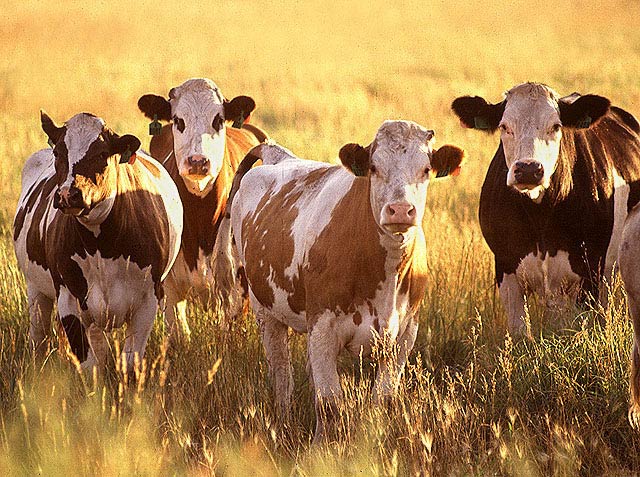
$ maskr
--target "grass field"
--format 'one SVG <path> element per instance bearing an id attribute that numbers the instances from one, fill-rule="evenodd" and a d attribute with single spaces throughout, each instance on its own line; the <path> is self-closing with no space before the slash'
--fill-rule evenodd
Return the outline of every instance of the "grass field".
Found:
<path id="1" fill-rule="evenodd" d="M 550 321 L 531 305 L 534 341 L 513 341 L 505 334 L 505 316 L 493 287 L 492 258 L 480 234 L 477 213 L 480 185 L 499 139 L 462 129 L 448 107 L 461 94 L 479 94 L 496 102 L 505 90 L 522 81 L 543 81 L 561 93 L 590 92 L 609 97 L 616 104 L 640 116 L 640 1 L 466 2 L 456 5 L 446 1 L 286 2 L 223 1 L 219 2 L 99 2 L 3 0 L 0 18 L 0 331 L 0 475 L 8 475 L 472 475 L 628 475 L 640 472 L 640 438 L 627 424 L 628 361 L 631 336 L 622 290 L 614 283 L 610 308 L 577 312 Z M 119 371 L 116 358 L 103 386 L 78 373 L 55 336 L 45 366 L 35 366 L 27 344 L 28 322 L 24 283 L 14 258 L 11 227 L 20 185 L 20 169 L 29 154 L 47 145 L 37 114 L 42 107 L 59 123 L 82 111 L 94 112 L 120 133 L 135 133 L 148 145 L 147 122 L 135 107 L 139 96 L 148 92 L 162 94 L 194 75 L 212 78 L 227 97 L 250 94 L 259 104 L 252 121 L 301 157 L 333 162 L 344 142 L 368 143 L 384 118 L 408 118 L 435 130 L 438 144 L 452 142 L 465 148 L 469 156 L 461 177 L 432 184 L 427 204 L 430 284 L 421 313 L 421 328 L 398 399 L 385 409 L 370 406 L 371 362 L 343 358 L 345 401 L 341 444 L 319 449 L 309 446 L 315 421 L 306 371 L 305 337 L 293 337 L 295 376 L 294 410 L 288 422 L 276 423 L 265 358 L 256 328 L 250 317 L 225 331 L 214 311 L 190 308 L 192 343 L 165 350 L 161 321 L 153 331 L 141 376 L 132 386 Z M 114 357 L 124 334 L 117 332 L 113 337 Z"/>

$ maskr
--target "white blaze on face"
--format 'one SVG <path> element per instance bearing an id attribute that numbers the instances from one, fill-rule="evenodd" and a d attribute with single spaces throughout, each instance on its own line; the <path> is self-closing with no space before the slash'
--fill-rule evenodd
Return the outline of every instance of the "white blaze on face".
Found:
<path id="1" fill-rule="evenodd" d="M 507 93 L 505 110 L 499 127 L 508 171 L 507 185 L 515 188 L 526 194 L 534 201 L 540 201 L 545 189 L 549 187 L 551 177 L 556 168 L 562 135 L 557 93 L 543 85 L 526 83 L 515 87 Z M 537 168 L 542 176 L 538 182 L 528 180 L 531 175 L 532 168 Z M 518 167 L 524 172 L 523 177 L 519 179 Z"/>
<path id="2" fill-rule="evenodd" d="M 76 115 L 66 122 L 66 132 L 64 140 L 68 153 L 68 170 L 66 179 L 60 187 L 61 190 L 70 188 L 74 181 L 73 170 L 74 166 L 84 158 L 89 148 L 98 138 L 102 132 L 105 125 L 103 120 L 90 114 L 82 113 Z"/>
<path id="3" fill-rule="evenodd" d="M 179 172 L 190 192 L 203 197 L 210 191 L 217 176 L 222 168 L 225 148 L 225 131 L 223 98 L 217 87 L 210 79 L 192 79 L 171 90 L 170 98 L 173 120 L 174 149 Z M 207 173 L 193 173 L 192 160 L 206 161 Z"/>
<path id="4" fill-rule="evenodd" d="M 407 233 L 413 226 L 421 224 L 425 208 L 426 199 L 434 132 L 410 121 L 385 121 L 378 131 L 372 147 L 371 162 L 371 186 L 370 197 L 373 214 L 380 226 L 389 234 Z"/>

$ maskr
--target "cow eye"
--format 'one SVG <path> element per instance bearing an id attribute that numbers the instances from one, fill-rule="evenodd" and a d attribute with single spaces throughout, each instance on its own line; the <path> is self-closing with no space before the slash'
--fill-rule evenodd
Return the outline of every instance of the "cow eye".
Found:
<path id="1" fill-rule="evenodd" d="M 426 167 L 423 172 L 424 172 L 424 175 L 428 175 L 430 173 L 431 169 L 430 167 Z"/>
<path id="2" fill-rule="evenodd" d="M 183 119 L 176 116 L 174 116 L 173 119 L 174 124 L 179 131 L 180 133 L 184 132 L 185 128 L 185 123 Z"/>
<path id="3" fill-rule="evenodd" d="M 372 174 L 372 175 L 377 173 L 377 168 L 373 165 L 371 165 L 369 169 L 371 174 Z"/>
<path id="4" fill-rule="evenodd" d="M 224 122 L 220 114 L 217 114 L 213 120 L 212 122 L 212 126 L 215 131 L 220 131 L 222 127 Z"/>
<path id="5" fill-rule="evenodd" d="M 561 129 L 562 125 L 559 123 L 555 123 L 551 128 L 551 132 L 553 133 L 557 133 Z"/>
<path id="6" fill-rule="evenodd" d="M 502 123 L 499 126 L 500 131 L 507 134 L 511 134 L 511 130 L 510 129 L 506 124 Z"/>

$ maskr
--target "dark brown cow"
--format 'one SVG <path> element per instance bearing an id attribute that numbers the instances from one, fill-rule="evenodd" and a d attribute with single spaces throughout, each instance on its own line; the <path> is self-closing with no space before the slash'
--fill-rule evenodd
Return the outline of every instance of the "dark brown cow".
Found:
<path id="1" fill-rule="evenodd" d="M 31 318 L 30 338 L 33 346 L 39 349 L 50 333 L 50 320 L 54 298 L 57 302 L 58 313 L 74 353 L 84 366 L 103 365 L 108 351 L 104 331 L 127 324 L 128 329 L 124 351 L 131 370 L 136 356 L 142 358 L 159 303 L 163 296 L 162 282 L 178 254 L 182 222 L 182 209 L 175 185 L 164 169 L 155 161 L 137 150 L 141 142 L 132 135 L 119 136 L 105 126 L 101 119 L 86 113 L 76 115 L 59 128 L 43 112 L 42 126 L 54 147 L 36 152 L 28 159 L 23 171 L 22 190 L 14 223 L 15 250 L 19 265 L 26 277 L 28 301 Z"/>
<path id="2" fill-rule="evenodd" d="M 482 232 L 495 257 L 496 282 L 507 313 L 509 330 L 515 334 L 525 333 L 525 296 L 535 293 L 551 311 L 557 311 L 573 304 L 598 299 L 602 276 L 610 276 L 616 258 L 627 207 L 632 207 L 639 199 L 634 185 L 640 178 L 640 140 L 637 121 L 627 112 L 611 105 L 608 99 L 600 96 L 575 94 L 562 98 L 548 86 L 536 83 L 526 83 L 511 88 L 502 102 L 490 104 L 480 97 L 460 97 L 451 106 L 465 126 L 492 132 L 500 129 L 500 143 L 489 167 L 480 196 L 479 213 Z"/>

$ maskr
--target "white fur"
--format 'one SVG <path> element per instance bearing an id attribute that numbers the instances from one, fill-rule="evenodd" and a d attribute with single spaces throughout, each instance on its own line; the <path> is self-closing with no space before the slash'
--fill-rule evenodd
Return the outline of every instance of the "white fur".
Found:
<path id="1" fill-rule="evenodd" d="M 508 168 L 507 181 L 508 186 L 516 186 L 516 181 L 514 173 L 516 162 L 533 163 L 543 164 L 544 174 L 541 185 L 528 189 L 519 189 L 523 194 L 527 195 L 534 201 L 538 203 L 542 200 L 545 190 L 549 187 L 551 177 L 556 168 L 562 135 L 562 129 L 554 130 L 554 125 L 561 124 L 558 103 L 559 98 L 556 92 L 543 85 L 524 84 L 515 87 L 506 94 L 507 101 L 502 120 L 500 124 L 501 136 L 506 162 Z"/>
<path id="2" fill-rule="evenodd" d="M 102 132 L 105 125 L 104 121 L 97 117 L 81 113 L 76 115 L 66 122 L 67 131 L 65 135 L 64 140 L 68 153 L 68 163 L 69 167 L 67 176 L 60 188 L 68 188 L 72 186 L 74 182 L 73 167 L 84 158 L 89 148 L 96 140 Z"/>
<path id="3" fill-rule="evenodd" d="M 226 135 L 224 121 L 220 130 L 216 131 L 212 126 L 214 118 L 218 115 L 224 120 L 223 98 L 214 82 L 208 79 L 191 79 L 172 90 L 172 96 L 170 100 L 173 117 L 183 119 L 185 126 L 184 132 L 180 132 L 175 121 L 173 126 L 174 148 L 178 169 L 188 189 L 192 194 L 203 197 L 209 193 L 222 167 L 226 142 Z M 209 172 L 204 176 L 195 177 L 189 174 L 188 156 L 203 156 L 209 160 Z"/>
<path id="4" fill-rule="evenodd" d="M 515 274 L 505 274 L 499 288 L 501 298 L 507 314 L 509 330 L 516 334 L 521 334 L 524 328 L 525 303 L 524 299 L 525 295 L 536 294 L 543 302 L 548 309 L 556 311 L 565 309 L 575 302 L 579 288 L 580 278 L 571 268 L 567 251 L 559 250 L 555 256 L 551 256 L 547 253 L 531 253 L 523 258 L 517 268 Z"/>
<path id="5" fill-rule="evenodd" d="M 627 213 L 627 203 L 630 190 L 629 186 L 614 168 L 613 174 L 614 176 L 614 223 L 610 241 L 606 256 L 604 273 L 607 280 L 611 280 L 612 274 L 618 258 L 618 253 L 622 238 L 623 230 Z"/>

